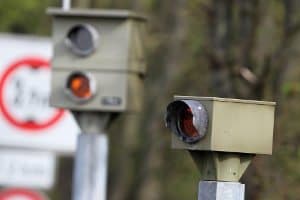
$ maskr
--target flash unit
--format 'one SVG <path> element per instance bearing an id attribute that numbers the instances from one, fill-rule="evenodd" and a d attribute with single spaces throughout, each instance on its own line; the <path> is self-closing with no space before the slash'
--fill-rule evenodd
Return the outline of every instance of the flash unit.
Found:
<path id="1" fill-rule="evenodd" d="M 208 116 L 207 112 L 205 108 L 202 104 L 197 101 L 189 100 L 178 100 L 170 103 L 167 107 L 167 112 L 165 120 L 166 120 L 166 126 L 171 129 L 173 133 L 174 133 L 183 141 L 187 143 L 192 144 L 197 142 L 204 137 L 207 131 L 208 121 Z"/>
<path id="2" fill-rule="evenodd" d="M 97 47 L 98 41 L 99 36 L 97 30 L 92 26 L 88 24 L 80 24 L 72 27 L 67 34 L 66 39 L 66 44 L 71 50 L 71 51 L 77 55 L 82 56 L 87 56 L 94 52 Z"/>
<path id="3" fill-rule="evenodd" d="M 70 74 L 66 82 L 66 87 L 65 85 L 67 95 L 73 100 L 79 102 L 84 102 L 89 100 L 94 96 L 95 92 L 95 84 L 91 76 L 88 74 L 81 72 L 75 72 L 71 74 Z"/>

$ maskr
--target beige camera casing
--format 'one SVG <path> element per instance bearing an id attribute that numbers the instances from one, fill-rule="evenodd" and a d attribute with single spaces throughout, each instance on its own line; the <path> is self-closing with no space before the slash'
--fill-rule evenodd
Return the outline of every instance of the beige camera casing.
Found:
<path id="1" fill-rule="evenodd" d="M 184 142 L 174 134 L 172 134 L 172 147 L 176 149 L 198 150 L 209 151 L 232 152 L 255 154 L 272 154 L 274 119 L 275 102 L 258 101 L 248 100 L 232 99 L 212 97 L 175 96 L 175 100 L 192 100 L 199 101 L 205 108 L 208 114 L 208 129 L 206 135 L 199 141 L 193 144 L 189 144 Z"/>

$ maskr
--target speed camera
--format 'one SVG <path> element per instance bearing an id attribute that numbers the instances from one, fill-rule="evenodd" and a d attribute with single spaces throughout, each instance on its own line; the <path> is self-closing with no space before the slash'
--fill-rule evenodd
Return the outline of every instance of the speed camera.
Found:
<path id="1" fill-rule="evenodd" d="M 211 97 L 194 97 L 176 96 L 174 101 L 167 106 L 166 121 L 166 125 L 171 129 L 174 134 L 172 138 L 172 144 L 174 148 L 184 148 L 194 150 L 203 150 L 248 153 L 271 154 L 272 152 L 274 117 L 274 107 L 275 103 L 271 102 L 255 101 L 248 100 L 230 99 Z"/>
<path id="2" fill-rule="evenodd" d="M 165 121 L 166 125 L 172 132 L 172 147 L 176 149 L 182 149 L 189 150 L 192 156 L 203 175 L 205 180 L 237 181 L 241 176 L 255 154 L 272 154 L 274 118 L 275 102 L 245 100 L 211 97 L 175 96 L 174 101 L 170 102 L 166 109 L 166 114 Z"/>
<path id="3" fill-rule="evenodd" d="M 81 111 L 100 111 L 111 112 L 134 111 L 141 109 L 141 103 L 137 100 L 142 86 L 145 73 L 145 63 L 143 41 L 145 18 L 133 12 L 125 10 L 97 10 L 73 9 L 69 10 L 53 9 L 49 9 L 48 12 L 53 18 L 53 27 L 52 34 L 54 51 L 54 55 L 51 62 L 52 68 L 52 74 L 50 104 L 55 107 Z"/>

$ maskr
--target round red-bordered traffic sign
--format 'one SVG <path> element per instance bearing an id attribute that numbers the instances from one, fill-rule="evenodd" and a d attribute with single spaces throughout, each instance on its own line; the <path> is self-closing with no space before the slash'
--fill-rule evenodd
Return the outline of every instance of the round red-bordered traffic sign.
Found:
<path id="1" fill-rule="evenodd" d="M 18 188 L 14 188 L 10 189 L 5 189 L 1 191 L 0 192 L 0 200 L 13 200 L 17 199 L 32 200 L 46 200 L 45 196 L 38 192 L 33 191 L 28 189 Z"/>
<path id="2" fill-rule="evenodd" d="M 4 117 L 8 122 L 14 126 L 23 130 L 34 131 L 38 131 L 49 128 L 50 127 L 57 123 L 62 117 L 64 113 L 64 110 L 60 109 L 56 110 L 55 114 L 46 121 L 42 123 L 37 123 L 33 121 L 22 121 L 11 114 L 8 109 L 4 99 L 4 89 L 10 76 L 19 69 L 23 67 L 29 66 L 33 68 L 46 68 L 50 70 L 50 66 L 48 61 L 44 59 L 37 57 L 30 57 L 28 58 L 24 58 L 17 61 L 11 64 L 4 72 L 0 81 L 0 110 L 1 110 Z"/>

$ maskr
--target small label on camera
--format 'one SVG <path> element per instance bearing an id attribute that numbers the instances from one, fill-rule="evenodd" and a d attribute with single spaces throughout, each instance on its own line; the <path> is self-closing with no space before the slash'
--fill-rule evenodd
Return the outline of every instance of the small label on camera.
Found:
<path id="1" fill-rule="evenodd" d="M 117 106 L 121 105 L 122 101 L 123 100 L 119 97 L 103 97 L 101 101 L 102 104 L 108 106 Z"/>

